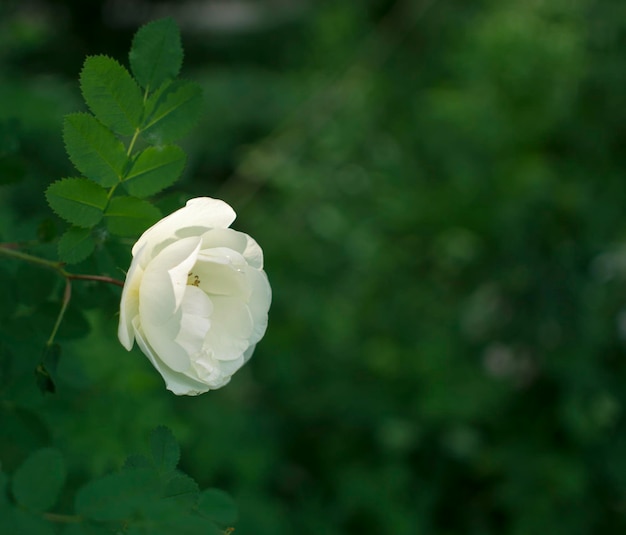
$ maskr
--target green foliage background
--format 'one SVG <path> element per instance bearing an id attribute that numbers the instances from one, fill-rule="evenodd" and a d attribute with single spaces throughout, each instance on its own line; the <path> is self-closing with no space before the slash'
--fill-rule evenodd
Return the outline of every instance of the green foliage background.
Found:
<path id="1" fill-rule="evenodd" d="M 169 426 L 183 447 L 180 466 L 204 487 L 218 487 L 232 494 L 240 510 L 236 533 L 262 535 L 289 534 L 505 535 L 619 533 L 626 529 L 626 350 L 626 5 L 618 0 L 341 1 L 248 4 L 258 16 L 239 26 L 218 26 L 220 18 L 180 17 L 185 53 L 183 76 L 203 85 L 205 107 L 198 126 L 182 144 L 189 155 L 182 181 L 157 198 L 164 214 L 180 206 L 191 196 L 206 195 L 226 199 L 240 215 L 234 227 L 254 236 L 263 247 L 274 296 L 268 332 L 249 364 L 224 389 L 196 398 L 174 398 L 139 350 L 126 354 L 115 337 L 119 289 L 79 282 L 58 338 L 63 350 L 56 373 L 57 393 L 41 395 L 33 374 L 58 311 L 63 284 L 53 273 L 3 258 L 0 262 L 0 456 L 2 472 L 11 474 L 38 448 L 53 447 L 62 452 L 69 476 L 56 510 L 69 510 L 79 485 L 121 467 L 128 453 L 146 451 L 151 429 Z M 0 240 L 9 242 L 37 240 L 34 249 L 53 258 L 62 225 L 45 204 L 44 189 L 73 170 L 62 145 L 63 115 L 82 110 L 77 78 L 86 54 L 108 54 L 124 64 L 133 32 L 152 15 L 148 3 L 140 21 L 116 3 L 67 1 L 27 6 L 5 1 L 0 9 Z M 130 259 L 128 247 L 101 247 L 80 271 L 122 277 Z"/>

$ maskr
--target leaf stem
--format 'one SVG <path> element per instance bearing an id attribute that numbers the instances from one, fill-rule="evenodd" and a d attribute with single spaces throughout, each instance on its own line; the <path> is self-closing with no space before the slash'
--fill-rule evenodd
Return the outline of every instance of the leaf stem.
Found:
<path id="1" fill-rule="evenodd" d="M 76 274 L 65 271 L 63 263 L 49 260 L 16 250 L 14 244 L 0 244 L 0 254 L 34 264 L 55 271 L 68 280 L 88 280 L 108 283 L 123 287 L 123 281 L 106 276 L 86 274 Z"/>
<path id="2" fill-rule="evenodd" d="M 79 516 L 73 515 L 60 514 L 47 512 L 42 514 L 43 518 L 47 520 L 52 522 L 69 523 L 79 523 L 84 520 Z"/>
<path id="3" fill-rule="evenodd" d="M 132 150 L 137 139 L 140 133 L 140 129 L 138 128 L 137 128 L 132 138 L 127 151 L 127 156 L 130 157 Z"/>
<path id="4" fill-rule="evenodd" d="M 66 279 L 66 284 L 61 309 L 58 316 L 50 336 L 46 344 L 48 346 L 52 346 L 57 332 L 60 326 L 66 311 L 69 303 L 71 299 L 71 280 L 68 276 Z"/>
<path id="5" fill-rule="evenodd" d="M 123 281 L 106 276 L 85 274 L 78 274 L 66 273 L 66 278 L 74 280 L 88 280 L 95 281 L 104 282 L 116 285 L 120 287 L 125 286 Z"/>

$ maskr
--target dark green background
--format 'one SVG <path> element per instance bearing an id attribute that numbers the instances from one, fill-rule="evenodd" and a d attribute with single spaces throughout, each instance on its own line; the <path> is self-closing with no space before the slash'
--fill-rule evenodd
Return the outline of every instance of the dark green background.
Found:
<path id="1" fill-rule="evenodd" d="M 160 377 L 136 348 L 130 355 L 116 341 L 119 289 L 78 282 L 59 340 L 63 348 L 54 396 L 37 391 L 33 373 L 58 310 L 63 284 L 53 273 L 0 258 L 0 461 L 10 474 L 31 451 L 48 444 L 62 450 L 71 475 L 58 511 L 69 511 L 76 487 L 89 479 L 120 467 L 128 453 L 144 449 L 151 428 L 168 424 L 182 444 L 182 468 L 205 486 L 219 486 L 234 496 L 241 510 L 236 534 L 561 535 L 622 533 L 626 528 L 626 307 L 626 4 L 620 0 L 299 1 L 242 3 L 244 18 L 223 20 L 224 10 L 199 15 L 171 7 L 181 24 L 186 55 L 183 76 L 202 83 L 206 104 L 200 123 L 184 144 L 190 158 L 182 181 L 158 201 L 166 213 L 201 194 L 225 199 L 239 212 L 234 227 L 254 236 L 263 247 L 274 296 L 268 332 L 250 363 L 224 389 L 195 398 L 176 398 L 165 390 Z M 141 22 L 169 13 L 144 3 L 74 1 L 1 3 L 0 12 L 0 182 L 0 226 L 1 241 L 36 240 L 42 221 L 60 233 L 64 226 L 46 206 L 43 191 L 52 181 L 75 173 L 62 148 L 62 115 L 82 109 L 77 78 L 86 54 L 107 53 L 126 64 L 131 37 Z M 122 277 L 129 262 L 129 244 L 113 247 L 104 243 L 93 260 L 79 269 Z M 54 242 L 30 250 L 54 259 Z"/>

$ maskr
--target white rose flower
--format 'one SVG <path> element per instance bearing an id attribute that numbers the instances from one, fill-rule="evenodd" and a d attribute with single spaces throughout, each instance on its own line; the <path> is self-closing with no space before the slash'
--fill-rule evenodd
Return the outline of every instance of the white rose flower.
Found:
<path id="1" fill-rule="evenodd" d="M 228 228 L 237 215 L 224 201 L 204 197 L 192 199 L 181 209 L 166 217 L 144 232 L 132 249 L 133 260 L 127 274 L 121 298 L 118 337 L 123 346 L 130 351 L 135 339 L 143 352 L 163 377 L 169 390 L 178 395 L 195 395 L 224 386 L 235 372 L 251 357 L 256 344 L 265 334 L 271 300 L 271 289 L 263 267 L 263 253 L 256 241 L 246 234 Z"/>

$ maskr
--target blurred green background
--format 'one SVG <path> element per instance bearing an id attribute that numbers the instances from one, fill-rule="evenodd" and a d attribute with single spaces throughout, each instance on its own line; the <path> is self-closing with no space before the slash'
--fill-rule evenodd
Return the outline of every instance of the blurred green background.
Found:
<path id="1" fill-rule="evenodd" d="M 36 240 L 42 223 L 59 232 L 63 227 L 46 206 L 43 191 L 50 182 L 75 173 L 62 147 L 62 115 L 82 108 L 77 79 L 86 54 L 106 53 L 126 64 L 131 37 L 141 23 L 169 14 L 180 23 L 186 55 L 183 75 L 203 84 L 206 110 L 184 145 L 190 156 L 183 180 L 159 200 L 166 213 L 199 194 L 223 198 L 239 212 L 234 228 L 253 235 L 263 247 L 274 298 L 268 331 L 250 363 L 223 389 L 195 398 L 176 398 L 164 389 L 161 378 L 137 349 L 127 354 L 116 338 L 118 288 L 78 285 L 60 336 L 63 348 L 56 394 L 43 396 L 34 386 L 33 371 L 56 314 L 63 284 L 52 274 L 1 259 L 0 460 L 9 473 L 36 447 L 52 443 L 67 456 L 71 478 L 60 510 L 70 505 L 76 485 L 120 466 L 128 453 L 144 449 L 151 428 L 168 424 L 182 444 L 182 467 L 204 486 L 219 486 L 234 496 L 241 511 L 236 534 L 365 535 L 562 535 L 623 533 L 626 528 L 626 306 L 626 4 L 621 0 L 255 0 L 174 3 L 64 0 L 3 1 L 0 6 L 0 240 Z M 123 275 L 130 258 L 127 247 L 113 254 L 105 248 L 83 271 Z M 34 249 L 54 258 L 54 243 Z"/>

